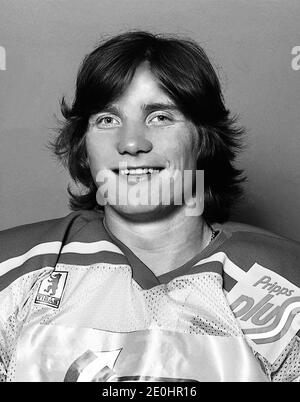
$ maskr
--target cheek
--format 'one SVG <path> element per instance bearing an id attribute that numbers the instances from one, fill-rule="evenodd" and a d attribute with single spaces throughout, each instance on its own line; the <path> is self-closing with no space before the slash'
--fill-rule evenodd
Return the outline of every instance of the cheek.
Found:
<path id="1" fill-rule="evenodd" d="M 111 150 L 110 152 L 111 146 L 110 142 L 106 137 L 102 136 L 97 133 L 90 132 L 88 131 L 86 135 L 86 148 L 91 169 L 92 173 L 96 170 L 98 171 L 101 167 L 104 168 L 107 164 L 107 163 L 111 158 Z"/>
<path id="2" fill-rule="evenodd" d="M 186 154 L 189 160 L 189 166 L 193 169 L 195 169 L 197 165 L 200 143 L 199 135 L 197 130 L 192 124 L 190 128 L 187 132 L 185 138 L 184 146 Z"/>
<path id="3" fill-rule="evenodd" d="M 86 138 L 86 147 L 88 158 L 89 165 L 92 176 L 95 182 L 96 175 L 105 163 L 106 162 L 105 158 L 107 157 L 107 152 L 105 152 L 105 148 L 104 144 L 100 143 L 99 139 L 89 133 L 87 133 Z"/>
<path id="4" fill-rule="evenodd" d="M 180 166 L 193 169 L 196 165 L 199 148 L 199 140 L 197 131 L 194 127 L 190 128 L 185 126 L 177 129 L 177 130 L 164 138 L 164 144 L 163 148 L 165 151 L 167 159 L 173 164 L 174 162 L 176 164 L 180 163 Z M 158 151 L 162 149 L 161 144 L 158 148 Z"/>

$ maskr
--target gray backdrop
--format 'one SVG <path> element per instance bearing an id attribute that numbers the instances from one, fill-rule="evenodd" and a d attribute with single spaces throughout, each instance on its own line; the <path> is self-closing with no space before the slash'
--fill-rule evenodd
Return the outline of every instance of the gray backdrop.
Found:
<path id="1" fill-rule="evenodd" d="M 223 88 L 227 106 L 240 115 L 240 122 L 248 128 L 247 147 L 239 159 L 239 166 L 246 169 L 249 178 L 246 188 L 246 197 L 238 210 L 234 212 L 232 219 L 261 227 L 300 241 L 300 220 L 299 213 L 300 191 L 300 141 L 299 137 L 300 117 L 300 69 L 292 69 L 292 49 L 300 44 L 300 1 L 189 0 L 0 0 L 0 46 L 6 50 L 6 70 L 0 69 L 0 229 L 35 221 L 59 217 L 68 213 L 66 186 L 69 181 L 68 175 L 56 163 L 45 147 L 56 125 L 54 114 L 59 115 L 59 99 L 64 93 L 70 101 L 73 94 L 76 73 L 80 62 L 85 54 L 92 50 L 100 37 L 133 28 L 158 32 L 177 33 L 194 38 L 204 47 L 218 71 Z"/>

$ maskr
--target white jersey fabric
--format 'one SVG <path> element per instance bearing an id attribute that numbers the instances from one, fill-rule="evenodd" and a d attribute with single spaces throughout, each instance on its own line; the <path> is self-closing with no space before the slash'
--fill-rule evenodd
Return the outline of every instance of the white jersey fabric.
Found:
<path id="1" fill-rule="evenodd" d="M 202 251 L 181 267 L 157 277 L 123 244 L 104 228 L 102 214 L 92 211 L 78 211 L 64 218 L 28 225 L 4 231 L 0 235 L 0 377 L 2 381 L 257 381 L 298 381 L 300 374 L 300 307 L 299 270 L 300 252 L 298 243 L 263 234 L 243 232 L 228 233 L 223 231 Z"/>

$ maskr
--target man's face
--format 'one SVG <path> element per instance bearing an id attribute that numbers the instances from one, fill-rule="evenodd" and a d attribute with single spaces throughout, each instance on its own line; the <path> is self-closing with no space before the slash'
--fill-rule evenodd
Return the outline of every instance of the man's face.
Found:
<path id="1" fill-rule="evenodd" d="M 109 205 L 120 213 L 132 216 L 140 216 L 158 214 L 167 209 L 174 208 L 174 198 L 182 196 L 183 191 L 181 187 L 184 170 L 194 171 L 196 169 L 199 146 L 198 134 L 194 125 L 180 111 L 167 94 L 163 91 L 145 62 L 136 71 L 130 84 L 122 95 L 114 102 L 90 117 L 89 125 L 86 135 L 86 144 L 92 176 L 98 187 L 98 196 L 105 197 Z M 104 183 L 99 181 L 99 172 L 104 172 L 108 180 Z M 158 204 L 157 198 L 153 201 L 153 191 L 160 194 Z M 163 188 L 173 181 L 173 185 L 169 186 L 170 202 L 168 202 L 168 188 Z M 124 202 L 120 202 L 127 205 L 115 205 L 120 196 Z"/>

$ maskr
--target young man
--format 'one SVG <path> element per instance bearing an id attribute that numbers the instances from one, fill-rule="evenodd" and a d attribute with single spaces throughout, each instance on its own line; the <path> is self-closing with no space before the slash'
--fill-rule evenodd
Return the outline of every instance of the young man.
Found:
<path id="1" fill-rule="evenodd" d="M 300 303 L 299 245 L 285 239 L 261 233 L 215 230 L 215 224 L 227 221 L 232 203 L 240 194 L 241 173 L 232 165 L 243 130 L 237 128 L 224 105 L 218 79 L 204 51 L 192 41 L 131 31 L 106 41 L 85 58 L 78 75 L 75 99 L 70 109 L 63 100 L 62 111 L 66 121 L 53 145 L 55 152 L 68 168 L 73 179 L 85 186 L 85 194 L 71 194 L 71 205 L 76 211 L 63 218 L 7 230 L 0 234 L 1 257 L 0 270 L 0 375 L 3 380 L 26 381 L 296 381 L 300 375 L 299 307 Z M 204 194 L 198 191 L 203 185 L 196 172 L 204 171 Z M 204 206 L 199 201 L 203 194 Z"/>

